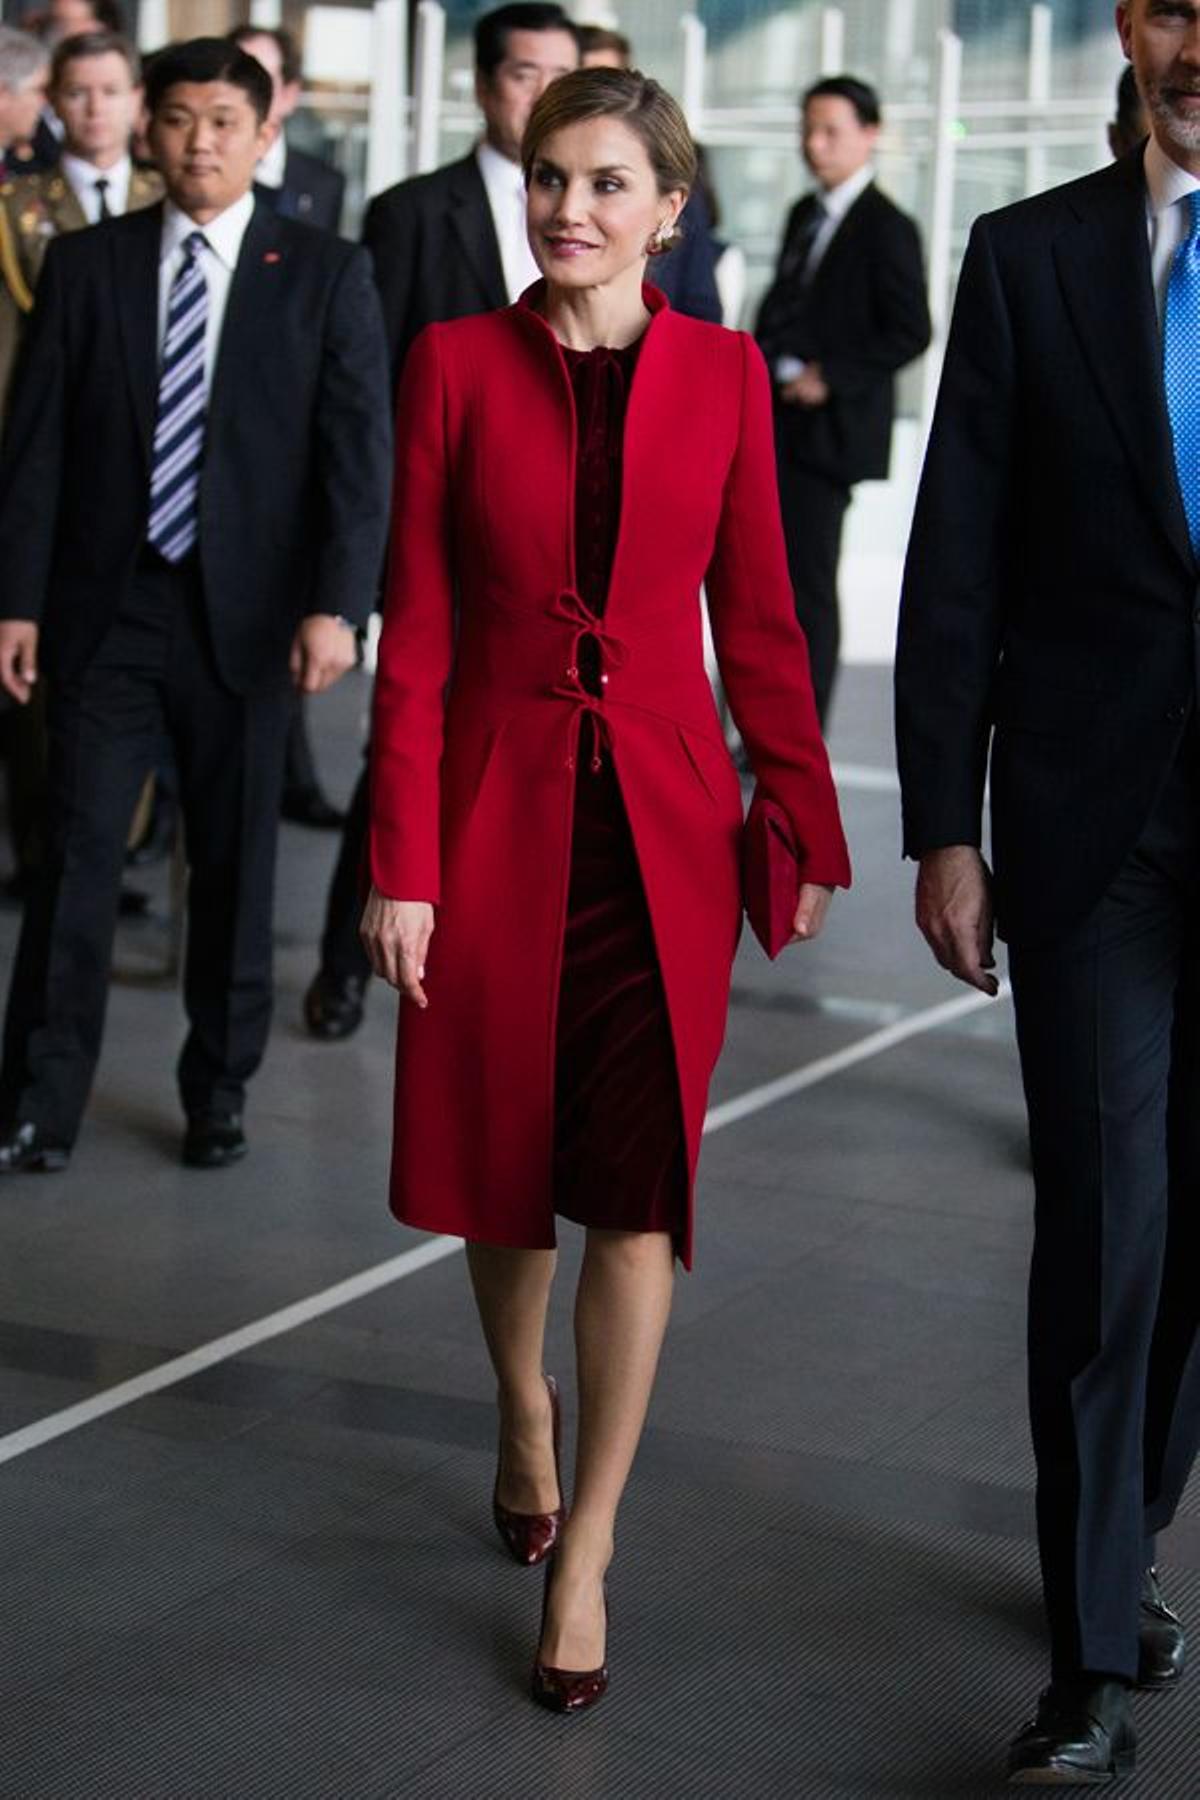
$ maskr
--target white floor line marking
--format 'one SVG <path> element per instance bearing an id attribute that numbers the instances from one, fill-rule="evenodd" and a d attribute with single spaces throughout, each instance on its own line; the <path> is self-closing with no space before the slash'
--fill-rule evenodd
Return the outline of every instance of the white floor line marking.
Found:
<path id="1" fill-rule="evenodd" d="M 977 992 L 951 1000 L 885 1027 L 840 1050 L 708 1110 L 703 1133 L 709 1135 L 780 1102 L 862 1062 L 871 1059 L 912 1038 L 992 1006 L 1009 997 L 1010 989 L 1004 982 L 996 999 Z"/>
<path id="2" fill-rule="evenodd" d="M 8 1462 L 274 1338 L 287 1333 L 462 1251 L 462 1239 L 436 1236 L 407 1251 L 62 1410 L 53 1413 L 0 1438 L 0 1464 Z M 934 1006 L 866 1036 L 848 1047 L 709 1109 L 703 1132 L 708 1136 L 822 1082 L 901 1043 L 994 1004 L 986 995 L 972 994 Z M 1008 984 L 1002 984 L 1000 999 L 1008 996 Z"/>
<path id="3" fill-rule="evenodd" d="M 284 1334 L 461 1251 L 462 1239 L 438 1236 L 410 1250 L 199 1347 L 65 1409 L 58 1411 L 0 1438 L 0 1463 L 6 1462 L 222 1362 L 264 1342 Z"/>

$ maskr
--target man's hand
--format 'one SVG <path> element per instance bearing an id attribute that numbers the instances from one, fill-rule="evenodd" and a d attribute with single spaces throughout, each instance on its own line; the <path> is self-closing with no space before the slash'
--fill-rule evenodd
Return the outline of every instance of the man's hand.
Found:
<path id="1" fill-rule="evenodd" d="M 830 390 L 823 377 L 820 364 L 815 362 L 809 362 L 801 374 L 780 387 L 780 399 L 786 404 L 812 408 L 817 408 L 827 403 L 830 397 Z"/>
<path id="2" fill-rule="evenodd" d="M 428 1001 L 422 985 L 425 975 L 425 962 L 435 922 L 434 909 L 429 902 L 397 900 L 383 896 L 372 885 L 360 926 L 360 936 L 374 972 L 424 1011 Z"/>
<path id="3" fill-rule="evenodd" d="M 329 688 L 357 662 L 356 632 L 345 621 L 332 615 L 312 614 L 302 620 L 293 643 L 289 664 L 293 684 L 304 693 L 318 693 Z"/>
<path id="4" fill-rule="evenodd" d="M 793 941 L 810 941 L 818 936 L 824 924 L 833 896 L 833 889 L 823 885 L 805 883 L 800 887 L 799 901 L 793 925 Z"/>
<path id="5" fill-rule="evenodd" d="M 37 659 L 39 628 L 35 622 L 23 620 L 2 620 L 0 624 L 0 686 L 22 705 L 29 703 L 38 678 Z"/>
<path id="6" fill-rule="evenodd" d="M 979 851 L 971 846 L 950 846 L 929 852 L 920 859 L 916 888 L 916 922 L 939 964 L 959 979 L 993 997 L 998 991 L 993 950 L 994 926 L 990 872 Z"/>

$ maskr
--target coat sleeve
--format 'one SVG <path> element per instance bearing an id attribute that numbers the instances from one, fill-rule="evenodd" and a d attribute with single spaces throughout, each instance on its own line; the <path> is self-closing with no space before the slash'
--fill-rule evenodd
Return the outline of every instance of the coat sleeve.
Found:
<path id="1" fill-rule="evenodd" d="M 445 383 L 438 325 L 421 332 L 407 356 L 397 404 L 397 438 L 390 555 L 375 687 L 371 775 L 370 868 L 376 890 L 392 898 L 437 902 L 440 897 L 439 814 L 445 695 L 453 653 L 453 579 Z"/>
<path id="2" fill-rule="evenodd" d="M 1015 360 L 1011 324 L 985 220 L 974 227 L 962 271 L 935 415 L 907 556 L 901 604 L 896 667 L 896 718 L 906 854 L 915 857 L 940 846 L 980 845 L 982 806 L 990 733 L 991 700 L 1003 635 L 1003 565 L 1012 488 Z"/>
<path id="3" fill-rule="evenodd" d="M 884 377 L 895 374 L 927 349 L 932 335 L 921 241 L 915 223 L 897 211 L 891 215 L 870 254 L 871 306 L 874 330 L 852 349 L 823 356 L 818 348 L 810 353 L 820 363 L 823 376 L 833 394 L 850 396 L 871 389 Z"/>
<path id="4" fill-rule="evenodd" d="M 417 215 L 416 207 L 396 188 L 374 198 L 368 207 L 363 226 L 363 244 L 370 254 L 382 308 L 393 390 L 397 387 L 406 350 L 413 335 L 412 312 L 414 283 L 419 265 Z"/>
<path id="5" fill-rule="evenodd" d="M 328 307 L 315 423 L 320 486 L 325 516 L 320 539 L 320 559 L 313 583 L 314 609 L 365 624 L 373 605 L 384 550 L 392 456 L 389 377 L 380 310 L 367 256 L 355 247 L 336 285 Z"/>
<path id="6" fill-rule="evenodd" d="M 0 568 L 3 572 L 0 618 L 37 621 L 41 618 L 52 564 L 63 477 L 63 450 L 66 432 L 67 290 L 61 271 L 62 247 L 52 244 L 46 257 L 34 307 L 23 332 L 12 383 L 0 457 Z"/>
<path id="7" fill-rule="evenodd" d="M 746 745 L 760 788 L 785 809 L 800 847 L 801 880 L 836 886 L 850 885 L 850 865 L 830 769 L 817 718 L 805 639 L 796 618 L 780 517 L 768 376 L 761 354 L 747 335 L 739 332 L 742 386 L 739 437 L 726 483 L 714 554 L 707 575 L 708 601 L 720 673 L 732 714 Z"/>

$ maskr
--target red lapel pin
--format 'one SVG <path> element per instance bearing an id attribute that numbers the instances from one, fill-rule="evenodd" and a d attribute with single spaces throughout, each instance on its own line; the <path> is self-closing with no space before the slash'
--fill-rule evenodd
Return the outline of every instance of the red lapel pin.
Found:
<path id="1" fill-rule="evenodd" d="M 268 264 L 274 264 L 280 262 L 281 258 L 279 252 L 275 251 L 269 251 L 264 254 L 263 261 Z"/>

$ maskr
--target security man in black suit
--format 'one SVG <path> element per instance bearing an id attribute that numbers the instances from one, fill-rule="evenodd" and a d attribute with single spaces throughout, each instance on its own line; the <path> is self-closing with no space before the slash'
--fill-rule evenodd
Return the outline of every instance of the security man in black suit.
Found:
<path id="1" fill-rule="evenodd" d="M 773 374 L 780 495 L 789 565 L 799 620 L 807 635 L 819 716 L 827 720 L 841 640 L 837 582 L 844 520 L 855 482 L 886 477 L 889 467 L 897 372 L 927 347 L 931 332 L 918 228 L 873 183 L 872 160 L 881 127 L 881 108 L 875 91 L 854 77 L 842 76 L 819 81 L 802 98 L 802 145 L 805 161 L 820 185 L 791 209 L 774 278 L 760 310 L 755 332 Z"/>
<path id="2" fill-rule="evenodd" d="M 993 917 L 1007 940 L 1037 1197 L 1029 1318 L 1030 1407 L 1038 1473 L 1037 1517 L 1053 1681 L 1010 1753 L 1013 1780 L 1034 1783 L 1104 1781 L 1132 1766 L 1135 1742 L 1128 1687 L 1171 1687 L 1183 1672 L 1184 1638 L 1155 1574 L 1155 1537 L 1171 1523 L 1200 1443 L 1200 746 L 1196 680 L 1200 661 L 1200 0 L 1126 0 L 1119 22 L 1151 120 L 1152 138 L 1101 172 L 976 221 L 967 251 L 908 558 L 897 663 L 897 718 L 907 854 L 919 859 L 917 918 L 940 963 L 964 981 L 994 994 Z M 994 885 L 981 853 L 981 812 L 990 748 Z"/>
<path id="3" fill-rule="evenodd" d="M 41 668 L 49 680 L 50 794 L 46 867 L 25 914 L 5 1019 L 0 1170 L 63 1167 L 78 1130 L 100 1048 L 124 842 L 138 792 L 166 734 L 179 769 L 190 873 L 185 1001 L 190 1027 L 178 1067 L 188 1164 L 216 1168 L 245 1152 L 241 1119 L 245 1086 L 263 1055 L 270 1019 L 273 864 L 289 678 L 310 693 L 326 687 L 355 662 L 355 624 L 365 620 L 383 552 L 391 470 L 386 344 L 368 260 L 361 250 L 270 212 L 250 192 L 254 167 L 269 139 L 270 81 L 259 63 L 223 39 L 201 39 L 163 51 L 146 79 L 153 146 L 168 191 L 165 203 L 58 239 L 49 248 L 17 371 L 0 468 L 0 684 L 26 702 Z"/>
<path id="4" fill-rule="evenodd" d="M 255 171 L 255 196 L 282 215 L 327 230 L 338 231 L 343 210 L 345 177 L 338 169 L 293 147 L 286 139 L 286 125 L 302 99 L 302 65 L 294 37 L 285 27 L 266 28 L 247 23 L 229 34 L 230 40 L 261 62 L 272 80 L 273 98 L 270 120 L 277 133 Z M 328 799 L 321 786 L 309 735 L 304 697 L 298 692 L 293 699 L 287 738 L 281 817 L 292 822 L 316 828 L 337 829 L 344 823 L 344 814 Z"/>
<path id="5" fill-rule="evenodd" d="M 525 192 L 519 152 L 526 121 L 549 82 L 579 65 L 576 29 L 557 4 L 510 4 L 486 13 L 475 25 L 476 97 L 484 119 L 484 138 L 466 156 L 444 168 L 397 184 L 371 201 L 364 224 L 364 242 L 371 253 L 382 302 L 394 383 L 412 340 L 426 325 L 496 309 L 514 300 L 540 275 L 525 233 Z M 367 827 L 368 791 L 365 770 L 352 798 L 328 900 L 319 968 L 305 996 L 305 1019 L 312 1034 L 327 1041 L 345 1038 L 360 1026 L 370 966 L 357 936 L 361 909 L 359 878 Z"/>

